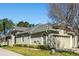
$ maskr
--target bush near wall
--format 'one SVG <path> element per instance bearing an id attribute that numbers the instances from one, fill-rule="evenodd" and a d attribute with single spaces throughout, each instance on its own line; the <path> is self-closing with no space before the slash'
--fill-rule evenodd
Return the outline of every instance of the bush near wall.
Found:
<path id="1" fill-rule="evenodd" d="M 0 47 L 5 47 L 9 45 L 7 45 L 0 45 Z"/>
<path id="2" fill-rule="evenodd" d="M 22 44 L 16 44 L 12 45 L 15 46 L 22 47 Z"/>
<path id="3" fill-rule="evenodd" d="M 15 44 L 12 46 L 24 47 L 28 47 L 28 45 L 24 44 Z"/>
<path id="4" fill-rule="evenodd" d="M 30 45 L 27 47 L 32 48 L 37 48 L 38 45 Z"/>
<path id="5" fill-rule="evenodd" d="M 37 47 L 38 49 L 42 49 L 49 50 L 51 48 L 47 45 L 38 45 Z"/>
<path id="6" fill-rule="evenodd" d="M 33 48 L 40 49 L 49 50 L 50 47 L 47 45 L 33 45 L 21 44 L 15 44 L 12 46 L 24 47 Z"/>

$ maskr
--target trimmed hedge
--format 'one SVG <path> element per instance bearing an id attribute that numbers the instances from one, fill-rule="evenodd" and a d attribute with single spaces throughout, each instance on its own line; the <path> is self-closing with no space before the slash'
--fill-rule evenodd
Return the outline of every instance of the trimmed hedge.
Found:
<path id="1" fill-rule="evenodd" d="M 7 45 L 0 45 L 0 47 L 5 47 L 9 45 Z"/>
<path id="2" fill-rule="evenodd" d="M 27 47 L 32 48 L 37 48 L 37 45 L 30 45 Z"/>
<path id="3" fill-rule="evenodd" d="M 21 44 L 15 44 L 12 46 L 24 47 L 33 48 L 40 49 L 49 50 L 50 47 L 47 45 L 33 45 Z"/>
<path id="4" fill-rule="evenodd" d="M 16 44 L 12 45 L 15 46 L 22 47 L 22 44 Z"/>
<path id="5" fill-rule="evenodd" d="M 28 47 L 28 45 L 24 44 L 15 44 L 12 46 L 24 47 Z"/>
<path id="6" fill-rule="evenodd" d="M 42 49 L 49 50 L 50 47 L 47 45 L 38 45 L 37 47 L 38 49 Z"/>

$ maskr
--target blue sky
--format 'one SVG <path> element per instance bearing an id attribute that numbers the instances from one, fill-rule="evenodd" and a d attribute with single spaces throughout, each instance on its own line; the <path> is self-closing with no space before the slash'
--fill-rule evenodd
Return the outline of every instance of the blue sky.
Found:
<path id="1" fill-rule="evenodd" d="M 29 3 L 23 4 L 25 3 L 21 3 L 17 4 L 19 3 L 15 4 L 10 4 L 12 3 L 8 4 L 10 3 L 6 4 L 1 4 L 0 2 L 0 19 L 4 18 L 8 18 L 12 20 L 14 23 L 18 23 L 20 21 L 27 21 L 33 24 L 40 24 L 38 23 L 44 24 L 48 22 L 49 21 L 48 14 L 48 4 L 41 4 L 43 3 L 39 4 L 41 3 L 37 4 L 39 3 L 35 4 L 36 3 L 32 4 L 34 3 Z"/>

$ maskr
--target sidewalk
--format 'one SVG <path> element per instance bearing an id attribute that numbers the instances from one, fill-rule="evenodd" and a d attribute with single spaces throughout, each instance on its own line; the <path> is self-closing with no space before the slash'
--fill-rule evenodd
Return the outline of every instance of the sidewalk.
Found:
<path id="1" fill-rule="evenodd" d="M 0 48 L 0 56 L 22 56 L 24 55 L 19 54 L 15 52 L 10 51 L 2 48 Z"/>

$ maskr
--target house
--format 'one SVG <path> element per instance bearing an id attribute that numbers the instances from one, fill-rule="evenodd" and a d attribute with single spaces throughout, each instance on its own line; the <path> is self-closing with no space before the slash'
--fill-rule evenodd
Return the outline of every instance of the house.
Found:
<path id="1" fill-rule="evenodd" d="M 13 46 L 15 44 L 21 44 L 36 45 L 46 45 L 50 44 L 54 39 L 56 41 L 56 45 L 54 45 L 58 48 L 68 48 L 69 49 L 78 47 L 78 35 L 75 35 L 74 32 L 66 32 L 65 30 L 53 28 L 52 25 L 45 24 L 43 25 L 37 25 L 33 27 L 27 27 L 29 28 L 21 27 L 16 27 L 13 29 L 8 33 L 4 36 L 2 37 L 1 35 L 0 39 L 1 45 L 6 45 Z"/>

